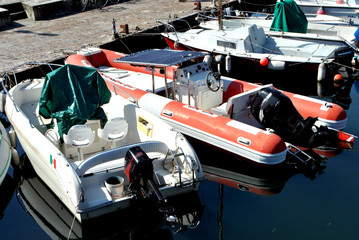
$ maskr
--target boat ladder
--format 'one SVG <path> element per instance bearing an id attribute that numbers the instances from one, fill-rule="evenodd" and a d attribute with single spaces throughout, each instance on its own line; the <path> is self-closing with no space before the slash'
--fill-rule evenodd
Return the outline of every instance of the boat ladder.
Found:
<path id="1" fill-rule="evenodd" d="M 176 147 L 178 148 L 174 151 L 173 151 L 170 149 L 169 148 L 165 157 L 164 162 L 165 163 L 167 158 L 170 156 L 172 156 L 173 160 L 173 164 L 172 175 L 173 177 L 177 169 L 178 170 L 180 186 L 185 186 L 192 185 L 195 180 L 194 177 L 194 167 L 190 158 L 190 157 L 185 154 L 181 147 Z M 182 181 L 182 170 L 179 164 L 178 159 L 181 155 L 182 156 L 184 157 L 184 161 L 187 166 L 186 168 L 183 163 L 182 165 L 185 172 L 186 173 L 190 172 L 189 171 L 188 172 L 189 168 L 192 173 L 192 182 L 191 182 L 188 184 L 184 184 Z"/>
<path id="2" fill-rule="evenodd" d="M 291 144 L 287 144 L 288 153 L 296 159 L 300 161 L 302 163 L 307 163 L 312 160 L 313 160 L 313 157 L 306 153 L 302 150 L 295 146 Z"/>

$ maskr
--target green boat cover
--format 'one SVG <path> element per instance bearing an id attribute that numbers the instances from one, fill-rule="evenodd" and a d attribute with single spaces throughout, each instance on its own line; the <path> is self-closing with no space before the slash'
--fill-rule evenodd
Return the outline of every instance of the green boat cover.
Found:
<path id="1" fill-rule="evenodd" d="M 103 104 L 108 103 L 111 97 L 111 94 L 107 87 L 105 82 L 97 70 L 93 68 L 70 65 L 64 65 L 46 75 L 39 102 L 39 114 L 45 118 L 53 118 L 57 119 L 58 132 L 62 140 L 63 134 L 67 134 L 69 129 L 74 125 L 79 124 L 84 124 L 88 120 L 102 120 L 106 123 L 107 119 L 104 111 L 101 107 Z"/>
<path id="2" fill-rule="evenodd" d="M 298 7 L 294 0 L 285 0 L 277 2 L 275 8 L 274 13 L 274 17 L 270 29 L 272 31 L 294 32 L 301 33 L 306 33 L 307 31 L 308 22 L 306 17 L 302 10 Z"/>

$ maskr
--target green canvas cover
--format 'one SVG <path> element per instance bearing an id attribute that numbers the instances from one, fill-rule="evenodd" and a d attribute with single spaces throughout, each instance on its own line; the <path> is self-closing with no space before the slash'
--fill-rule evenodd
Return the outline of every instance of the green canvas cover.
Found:
<path id="1" fill-rule="evenodd" d="M 274 17 L 270 29 L 272 31 L 297 32 L 298 33 L 306 33 L 307 31 L 308 22 L 306 17 L 302 10 L 298 7 L 294 0 L 285 0 L 283 1 L 277 2 L 275 8 L 274 13 Z"/>
<path id="2" fill-rule="evenodd" d="M 96 69 L 92 68 L 72 65 L 65 65 L 47 74 L 44 83 L 39 102 L 39 114 L 45 118 L 53 118 L 57 119 L 58 131 L 62 140 L 63 134 L 67 134 L 69 129 L 74 125 L 79 124 L 84 124 L 89 119 L 98 119 L 107 121 L 106 115 L 101 107 L 102 104 L 108 103 L 111 97 L 111 94 L 107 87 L 105 82 Z"/>

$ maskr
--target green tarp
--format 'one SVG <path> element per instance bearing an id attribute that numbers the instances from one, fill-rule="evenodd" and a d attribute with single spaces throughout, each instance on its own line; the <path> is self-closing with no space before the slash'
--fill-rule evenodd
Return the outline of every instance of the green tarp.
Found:
<path id="1" fill-rule="evenodd" d="M 308 22 L 305 15 L 301 9 L 297 5 L 294 0 L 285 0 L 283 1 L 277 2 L 275 8 L 274 13 L 274 17 L 271 25 L 270 30 L 275 31 L 293 32 L 302 33 L 306 33 L 307 31 Z"/>
<path id="2" fill-rule="evenodd" d="M 56 118 L 58 127 L 59 134 L 62 140 L 63 134 L 67 134 L 72 125 L 83 124 L 89 119 L 98 119 L 106 121 L 107 119 L 101 105 L 108 103 L 111 97 L 111 94 L 107 87 L 105 82 L 96 69 L 71 65 L 64 65 L 64 66 L 53 71 L 47 74 L 44 83 L 39 103 L 39 114 L 45 118 Z"/>

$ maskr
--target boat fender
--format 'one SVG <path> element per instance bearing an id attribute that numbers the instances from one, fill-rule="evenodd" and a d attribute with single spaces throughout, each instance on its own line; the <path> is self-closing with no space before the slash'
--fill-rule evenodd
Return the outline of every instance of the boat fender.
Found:
<path id="1" fill-rule="evenodd" d="M 231 56 L 228 54 L 225 59 L 225 67 L 228 74 L 231 70 Z"/>
<path id="2" fill-rule="evenodd" d="M 5 112 L 5 107 L 6 97 L 6 93 L 3 89 L 0 94 L 1 94 L 0 99 L 0 112 L 3 113 Z"/>
<path id="3" fill-rule="evenodd" d="M 16 133 L 14 129 L 11 127 L 9 131 L 9 134 L 11 145 L 15 150 L 17 147 Z"/>
<path id="4" fill-rule="evenodd" d="M 285 70 L 286 63 L 283 61 L 269 61 L 267 67 L 269 68 L 267 69 L 276 70 L 281 70 L 279 71 Z"/>
<path id="5" fill-rule="evenodd" d="M 351 63 L 354 68 L 356 68 L 358 65 L 358 60 L 356 56 L 355 55 L 352 59 Z"/>
<path id="6" fill-rule="evenodd" d="M 225 57 L 222 55 L 216 55 L 214 59 L 215 63 L 223 63 L 225 61 Z"/>
<path id="7" fill-rule="evenodd" d="M 212 56 L 208 54 L 208 55 L 205 56 L 203 60 L 203 62 L 205 62 L 209 65 L 211 65 L 213 62 L 213 57 Z"/>
<path id="8" fill-rule="evenodd" d="M 344 85 L 344 79 L 342 75 L 341 74 L 337 74 L 334 76 L 333 83 L 334 81 L 334 86 L 336 87 L 340 87 Z"/>
<path id="9" fill-rule="evenodd" d="M 323 62 L 319 64 L 318 69 L 317 81 L 319 82 L 325 80 L 326 70 L 326 64 Z"/>
<path id="10" fill-rule="evenodd" d="M 21 168 L 22 165 L 17 151 L 15 148 L 11 147 L 11 164 L 14 168 L 15 167 Z"/>
<path id="11" fill-rule="evenodd" d="M 267 57 L 262 58 L 260 60 L 260 64 L 263 66 L 267 66 L 269 61 Z"/>
<path id="12" fill-rule="evenodd" d="M 322 15 L 326 14 L 325 9 L 324 11 L 323 7 L 320 7 L 317 12 L 318 15 Z"/>
<path id="13" fill-rule="evenodd" d="M 203 60 L 203 62 L 207 63 L 208 67 L 212 70 L 212 65 L 214 61 L 213 56 L 208 54 L 208 55 L 205 56 Z"/>

